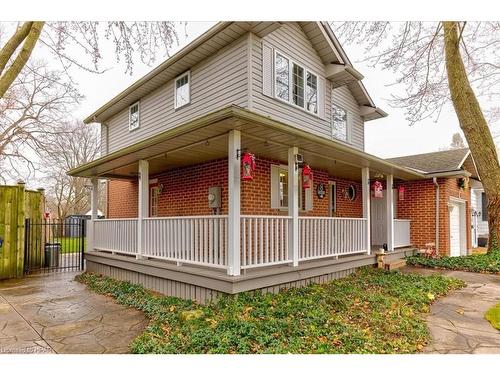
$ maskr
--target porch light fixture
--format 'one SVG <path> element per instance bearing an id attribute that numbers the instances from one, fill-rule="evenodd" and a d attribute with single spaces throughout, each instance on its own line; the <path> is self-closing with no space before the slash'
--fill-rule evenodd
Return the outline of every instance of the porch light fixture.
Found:
<path id="1" fill-rule="evenodd" d="M 372 184 L 373 196 L 375 198 L 383 198 L 383 186 L 381 182 L 377 180 Z"/>
<path id="2" fill-rule="evenodd" d="M 302 187 L 305 189 L 310 188 L 312 184 L 312 180 L 313 176 L 312 170 L 308 164 L 306 164 L 303 166 L 302 173 Z"/>
<path id="3" fill-rule="evenodd" d="M 255 170 L 256 166 L 255 159 L 255 155 L 247 151 L 246 151 L 241 155 L 242 161 L 242 180 L 245 181 L 249 181 L 253 180 L 252 172 Z"/>

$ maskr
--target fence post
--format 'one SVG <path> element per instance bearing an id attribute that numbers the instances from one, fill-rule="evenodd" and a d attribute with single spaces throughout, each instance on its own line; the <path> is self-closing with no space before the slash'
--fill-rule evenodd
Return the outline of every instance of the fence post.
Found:
<path id="1" fill-rule="evenodd" d="M 83 270 L 84 270 L 84 263 L 85 245 L 86 225 L 86 220 L 84 219 L 80 219 L 80 232 L 81 248 L 80 261 L 81 259 L 80 269 Z"/>

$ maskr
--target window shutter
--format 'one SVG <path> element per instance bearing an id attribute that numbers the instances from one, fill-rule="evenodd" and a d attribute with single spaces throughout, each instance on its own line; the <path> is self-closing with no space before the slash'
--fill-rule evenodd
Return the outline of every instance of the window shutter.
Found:
<path id="1" fill-rule="evenodd" d="M 312 187 L 310 188 L 304 189 L 305 197 L 305 211 L 309 211 L 313 210 L 313 189 Z"/>
<path id="2" fill-rule="evenodd" d="M 481 202 L 482 206 L 481 209 L 482 221 L 488 221 L 488 202 L 486 194 L 483 191 L 481 194 Z"/>
<path id="3" fill-rule="evenodd" d="M 318 76 L 318 116 L 323 119 L 325 119 L 325 105 L 326 99 L 325 101 L 326 93 L 326 82 L 324 78 L 320 76 Z"/>
<path id="4" fill-rule="evenodd" d="M 269 96 L 273 97 L 273 72 L 274 68 L 273 63 L 273 48 L 267 44 L 263 43 L 262 48 L 262 78 L 263 94 Z"/>
<path id="5" fill-rule="evenodd" d="M 279 173 L 280 169 L 278 165 L 271 165 L 271 185 L 270 189 L 271 193 L 271 208 L 277 209 L 280 208 L 279 205 L 280 200 L 279 199 L 279 193 L 278 189 L 279 183 Z"/>

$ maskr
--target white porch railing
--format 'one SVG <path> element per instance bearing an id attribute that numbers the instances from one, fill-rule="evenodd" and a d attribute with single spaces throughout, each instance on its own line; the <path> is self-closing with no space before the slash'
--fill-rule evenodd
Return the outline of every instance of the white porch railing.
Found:
<path id="1" fill-rule="evenodd" d="M 166 217 L 158 218 L 145 218 L 143 224 L 144 231 L 143 256 L 174 261 L 178 263 L 195 264 L 219 268 L 226 268 L 227 260 L 227 215 L 211 215 L 205 216 Z"/>
<path id="2" fill-rule="evenodd" d="M 102 250 L 128 254 L 137 254 L 137 224 L 138 220 L 134 217 L 129 219 L 100 219 L 94 221 L 93 236 L 93 247 L 98 250 Z"/>
<path id="3" fill-rule="evenodd" d="M 173 261 L 180 265 L 184 263 L 226 269 L 228 265 L 228 215 L 222 215 L 143 218 L 143 243 L 141 256 Z M 298 239 L 299 261 L 367 252 L 368 248 L 366 236 L 367 220 L 362 218 L 300 217 Z M 242 215 L 240 223 L 241 236 L 240 251 L 242 269 L 292 263 L 290 244 L 290 235 L 292 220 L 291 216 L 270 216 Z M 94 221 L 94 249 L 134 255 L 138 255 L 138 219 L 105 219 Z M 407 225 L 408 231 L 407 237 L 409 242 L 409 221 L 401 221 L 396 226 L 396 234 L 404 232 L 402 225 Z M 396 236 L 396 246 L 403 246 L 404 238 Z"/>
<path id="4" fill-rule="evenodd" d="M 299 217 L 299 260 L 304 260 L 367 252 L 368 248 L 366 236 L 367 236 L 367 220 L 363 218 L 347 218 L 325 217 Z"/>
<path id="5" fill-rule="evenodd" d="M 291 217 L 287 216 L 267 216 L 241 215 L 241 268 L 244 269 L 292 262 L 288 255 L 289 231 L 290 231 Z"/>
<path id="6" fill-rule="evenodd" d="M 410 236 L 410 225 L 411 221 L 404 219 L 394 219 L 394 247 L 402 247 L 411 245 Z"/>

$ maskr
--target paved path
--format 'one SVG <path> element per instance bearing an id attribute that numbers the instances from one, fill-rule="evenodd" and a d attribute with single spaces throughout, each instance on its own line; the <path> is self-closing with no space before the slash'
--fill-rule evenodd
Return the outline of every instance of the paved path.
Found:
<path id="1" fill-rule="evenodd" d="M 491 326 L 484 316 L 485 312 L 492 306 L 500 302 L 500 276 L 457 271 L 437 270 L 407 267 L 404 272 L 415 272 L 427 275 L 436 273 L 461 279 L 467 283 L 466 287 L 437 300 L 432 306 L 427 321 L 432 339 L 431 343 L 426 347 L 425 352 L 430 353 L 500 353 L 500 332 Z"/>
<path id="2" fill-rule="evenodd" d="M 61 272 L 29 277 L 14 280 L 0 281 L 0 353 L 127 353 L 129 344 L 147 325 L 147 320 L 141 312 L 127 308 L 114 302 L 112 298 L 90 292 L 84 285 L 73 280 L 77 273 L 71 272 Z"/>

